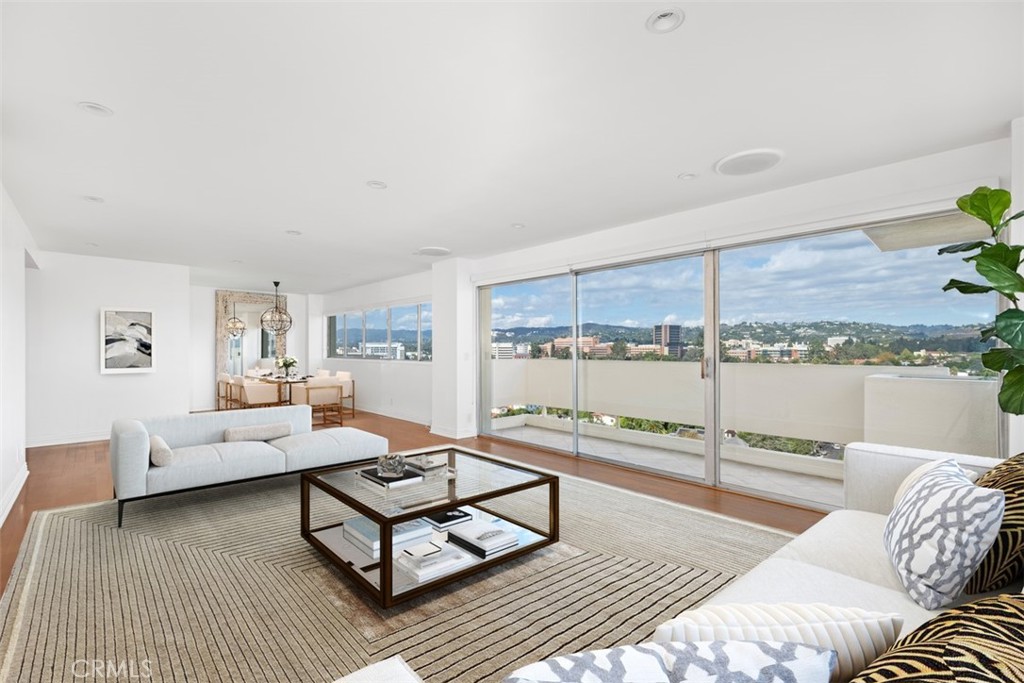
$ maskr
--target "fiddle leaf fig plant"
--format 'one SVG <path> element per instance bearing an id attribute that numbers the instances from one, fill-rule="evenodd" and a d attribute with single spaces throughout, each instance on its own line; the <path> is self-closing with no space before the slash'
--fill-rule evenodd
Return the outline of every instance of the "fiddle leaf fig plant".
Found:
<path id="1" fill-rule="evenodd" d="M 939 254 L 964 253 L 974 252 L 962 260 L 973 264 L 977 272 L 986 280 L 987 284 L 978 284 L 952 279 L 943 287 L 943 291 L 955 290 L 963 294 L 978 294 L 996 292 L 1008 300 L 1011 306 L 996 316 L 994 325 L 981 330 L 981 339 L 985 342 L 995 337 L 1007 346 L 990 349 L 981 355 L 981 360 L 985 368 L 998 372 L 1005 372 L 998 398 L 1001 409 L 1010 414 L 1024 415 L 1024 310 L 1020 310 L 1020 297 L 1024 295 L 1024 279 L 1019 272 L 1024 245 L 1011 245 L 999 241 L 1001 233 L 1015 220 L 1024 216 L 1024 210 L 1006 218 L 1012 201 L 1009 191 L 981 186 L 957 200 L 957 206 L 962 212 L 982 221 L 990 228 L 992 240 L 956 243 L 939 249 Z"/>

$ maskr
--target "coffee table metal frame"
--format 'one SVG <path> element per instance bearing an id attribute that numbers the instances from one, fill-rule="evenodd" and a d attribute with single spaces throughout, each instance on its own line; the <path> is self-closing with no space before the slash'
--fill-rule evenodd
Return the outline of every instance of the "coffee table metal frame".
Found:
<path id="1" fill-rule="evenodd" d="M 556 542 L 559 538 L 559 477 L 518 465 L 491 458 L 484 454 L 452 445 L 402 452 L 407 456 L 447 454 L 450 468 L 454 466 L 456 453 L 490 463 L 499 467 L 527 473 L 534 479 L 509 486 L 502 486 L 474 495 L 458 498 L 457 493 L 457 477 L 447 481 L 447 500 L 388 515 L 381 512 L 357 497 L 340 490 L 321 478 L 325 475 L 356 470 L 376 465 L 376 459 L 358 461 L 341 466 L 304 472 L 301 478 L 301 535 L 343 573 L 370 595 L 385 609 Z M 450 510 L 469 505 L 486 513 L 494 515 L 537 535 L 539 539 L 505 551 L 493 557 L 476 560 L 473 564 L 393 595 L 393 571 L 392 530 L 394 526 L 432 513 Z M 380 525 L 380 557 L 372 564 L 355 569 L 353 557 L 344 557 L 318 537 L 316 533 L 342 526 L 338 523 L 315 528 L 310 525 L 310 496 L 312 486 Z M 487 508 L 485 502 L 523 491 L 548 486 L 548 532 L 512 517 L 506 512 L 497 513 Z M 379 587 L 363 576 L 367 570 L 379 570 Z M 399 491 L 412 490 L 413 485 Z"/>

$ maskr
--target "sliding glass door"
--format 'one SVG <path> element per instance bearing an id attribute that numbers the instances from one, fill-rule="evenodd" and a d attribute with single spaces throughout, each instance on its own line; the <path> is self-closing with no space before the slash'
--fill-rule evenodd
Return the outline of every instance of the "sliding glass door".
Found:
<path id="1" fill-rule="evenodd" d="M 972 266 L 954 255 L 938 257 L 935 246 L 973 238 L 972 225 L 949 215 L 757 244 L 487 287 L 480 289 L 482 432 L 633 467 L 826 508 L 842 505 L 843 447 L 854 440 L 990 455 L 1002 454 L 995 373 L 981 367 L 980 329 L 992 323 L 996 312 L 994 295 L 965 296 L 941 291 L 948 279 L 977 280 Z"/>
<path id="2" fill-rule="evenodd" d="M 704 392 L 700 366 L 703 353 L 703 257 L 694 256 L 581 273 L 576 278 L 578 427 L 578 453 L 642 469 L 703 480 L 705 469 L 704 423 Z"/>

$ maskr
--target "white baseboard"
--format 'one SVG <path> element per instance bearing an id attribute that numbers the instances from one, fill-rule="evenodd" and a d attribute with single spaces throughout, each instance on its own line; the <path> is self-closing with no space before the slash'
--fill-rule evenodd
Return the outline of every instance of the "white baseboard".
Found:
<path id="1" fill-rule="evenodd" d="M 0 525 L 2 525 L 18 497 L 28 477 L 29 473 L 26 462 L 21 462 L 21 468 L 14 481 L 3 494 L 0 500 Z"/>
<path id="2" fill-rule="evenodd" d="M 478 436 L 476 429 L 465 429 L 460 431 L 456 428 L 452 428 L 441 425 L 432 425 L 431 429 L 431 433 L 440 436 L 456 440 L 466 438 L 472 438 Z"/>
<path id="3" fill-rule="evenodd" d="M 28 438 L 26 447 L 34 447 L 80 443 L 109 440 L 110 434 L 109 429 L 104 431 L 87 432 L 72 434 L 48 435 L 44 435 Z"/>

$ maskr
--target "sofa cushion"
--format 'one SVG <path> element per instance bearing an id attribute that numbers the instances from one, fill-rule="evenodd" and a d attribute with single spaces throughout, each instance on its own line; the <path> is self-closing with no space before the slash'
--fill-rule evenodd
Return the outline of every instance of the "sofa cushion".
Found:
<path id="1" fill-rule="evenodd" d="M 285 459 L 281 451 L 263 442 L 244 442 L 218 443 L 174 449 L 174 457 L 170 465 L 162 467 L 150 467 L 147 473 L 147 494 L 151 494 L 281 473 L 285 472 Z"/>
<path id="2" fill-rule="evenodd" d="M 879 683 L 884 681 L 953 682 L 965 681 L 1003 683 L 1024 681 L 1024 596 L 1007 594 L 980 600 L 947 610 L 898 641 L 891 650 L 868 666 L 852 683 Z"/>
<path id="3" fill-rule="evenodd" d="M 388 440 L 384 437 L 357 429 L 348 427 L 337 427 L 315 431 L 304 434 L 295 434 L 270 441 L 270 445 L 284 452 L 286 465 L 286 471 L 290 472 L 372 458 L 388 452 Z"/>
<path id="4" fill-rule="evenodd" d="M 771 557 L 712 596 L 705 604 L 756 603 L 822 603 L 843 607 L 857 607 L 880 612 L 901 614 L 904 619 L 903 634 L 936 615 L 936 611 L 926 610 L 912 600 L 902 588 L 896 589 L 887 588 L 828 569 L 785 558 Z"/>
<path id="5" fill-rule="evenodd" d="M 896 570 L 909 595 L 924 608 L 933 609 L 951 604 L 962 592 L 968 581 L 994 543 L 1002 520 L 1005 496 L 1002 491 L 975 486 L 954 460 L 948 460 L 924 473 L 908 490 L 889 516 L 883 534 L 883 541 Z"/>
<path id="6" fill-rule="evenodd" d="M 731 640 L 773 640 L 799 642 L 834 650 L 837 654 L 838 663 L 832 677 L 833 683 L 845 683 L 893 645 L 902 627 L 903 619 L 899 614 L 872 612 L 858 608 L 836 607 L 820 603 L 807 604 L 789 603 L 769 604 L 768 603 L 706 605 L 685 612 L 656 628 L 654 640 L 659 642 L 674 641 Z"/>
<path id="7" fill-rule="evenodd" d="M 1005 509 L 1001 525 L 994 544 L 965 588 L 965 592 L 972 594 L 986 592 L 1002 588 L 1012 583 L 1024 573 L 1024 453 L 1004 461 L 982 476 L 977 482 L 979 486 L 1003 491 L 1005 495 Z"/>
<path id="8" fill-rule="evenodd" d="M 707 683 L 745 681 L 827 681 L 835 662 L 835 654 L 827 649 L 796 643 L 758 641 L 703 641 L 695 642 L 648 643 L 558 656 L 520 668 L 504 679 L 504 683 L 597 683 L 616 682 L 673 683 L 677 681 L 698 680 Z"/>
<path id="9" fill-rule="evenodd" d="M 830 513 L 777 551 L 772 557 L 785 558 L 823 567 L 830 570 L 901 592 L 906 591 L 881 541 L 887 518 L 882 514 L 852 510 L 838 510 Z"/>
<path id="10" fill-rule="evenodd" d="M 288 422 L 277 422 L 268 424 L 232 427 L 224 429 L 224 442 L 243 441 L 266 441 L 283 437 L 290 435 L 292 431 L 292 425 Z"/>
<path id="11" fill-rule="evenodd" d="M 906 476 L 900 484 L 895 493 L 892 507 L 898 505 L 900 501 L 909 489 L 928 472 L 933 469 L 942 465 L 946 460 L 933 460 L 919 466 Z M 979 476 L 978 472 L 964 470 L 965 475 L 972 481 L 976 481 Z"/>
<path id="12" fill-rule="evenodd" d="M 150 438 L 150 460 L 153 466 L 165 466 L 170 465 L 173 461 L 174 455 L 172 450 L 161 436 L 153 434 Z"/>

